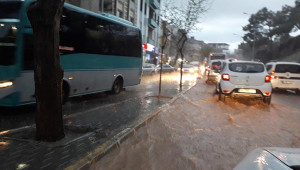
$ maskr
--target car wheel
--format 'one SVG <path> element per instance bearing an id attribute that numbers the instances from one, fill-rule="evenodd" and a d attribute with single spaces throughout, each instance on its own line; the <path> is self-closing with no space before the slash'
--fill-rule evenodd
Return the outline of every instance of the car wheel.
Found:
<path id="1" fill-rule="evenodd" d="M 215 94 L 218 94 L 219 93 L 218 84 L 216 84 Z"/>
<path id="2" fill-rule="evenodd" d="M 300 89 L 297 89 L 296 92 L 296 94 L 300 95 Z"/>
<path id="3" fill-rule="evenodd" d="M 269 105 L 271 102 L 271 96 L 265 96 L 263 100 L 264 103 Z"/>
<path id="4" fill-rule="evenodd" d="M 222 92 L 220 88 L 219 89 L 219 94 L 218 98 L 219 96 L 219 101 L 221 101 L 225 102 L 225 96 Z"/>
<path id="5" fill-rule="evenodd" d="M 119 78 L 117 78 L 114 82 L 111 92 L 114 94 L 119 94 L 121 91 L 123 87 L 123 83 L 121 79 Z"/>

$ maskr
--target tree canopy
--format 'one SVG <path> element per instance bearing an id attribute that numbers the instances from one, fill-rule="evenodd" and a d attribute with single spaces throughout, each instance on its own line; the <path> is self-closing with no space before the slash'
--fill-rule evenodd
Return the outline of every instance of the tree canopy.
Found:
<path id="1" fill-rule="evenodd" d="M 271 59 L 275 59 L 281 56 L 278 48 L 283 46 L 289 40 L 293 38 L 289 35 L 292 33 L 300 30 L 300 1 L 296 0 L 294 6 L 289 6 L 287 5 L 283 6 L 281 10 L 275 12 L 270 10 L 265 7 L 261 9 L 256 13 L 251 15 L 249 19 L 249 23 L 242 28 L 246 32 L 242 39 L 246 42 L 239 47 L 244 50 L 244 54 L 252 53 L 252 54 L 256 59 L 260 59 L 262 61 L 266 61 Z"/>

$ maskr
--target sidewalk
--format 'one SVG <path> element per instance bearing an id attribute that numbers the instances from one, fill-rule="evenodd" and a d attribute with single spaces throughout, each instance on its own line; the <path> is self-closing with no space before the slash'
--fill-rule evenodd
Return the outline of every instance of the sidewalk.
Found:
<path id="1" fill-rule="evenodd" d="M 134 105 L 127 105 L 126 102 L 120 102 L 114 111 L 108 110 L 113 114 L 119 114 L 116 116 L 110 116 L 104 115 L 93 109 L 86 111 L 82 114 L 71 115 L 64 117 L 65 131 L 66 136 L 63 140 L 53 143 L 41 142 L 34 140 L 35 127 L 29 126 L 14 130 L 0 133 L 0 170 L 21 169 L 78 169 L 84 167 L 88 167 L 92 161 L 98 159 L 110 149 L 119 145 L 120 141 L 134 133 L 138 128 L 149 121 L 176 99 L 176 97 L 171 100 L 167 99 L 161 99 L 167 103 L 153 111 L 146 110 L 140 114 Z M 133 102 L 144 102 L 137 99 L 131 99 L 137 101 L 130 101 Z M 106 107 L 102 107 L 103 110 L 112 108 Z M 158 100 L 157 98 L 153 98 L 152 101 Z M 156 101 L 151 103 L 155 105 Z"/>

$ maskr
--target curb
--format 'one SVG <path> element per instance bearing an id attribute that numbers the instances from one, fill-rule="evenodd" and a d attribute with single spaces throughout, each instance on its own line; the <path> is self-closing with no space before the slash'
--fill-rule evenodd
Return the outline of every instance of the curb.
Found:
<path id="1" fill-rule="evenodd" d="M 75 163 L 65 168 L 66 170 L 81 169 L 90 169 L 91 166 L 98 161 L 107 154 L 113 149 L 118 148 L 120 147 L 120 143 L 124 141 L 126 139 L 135 134 L 136 131 L 140 128 L 144 126 L 149 122 L 156 117 L 163 111 L 169 108 L 169 106 L 175 102 L 180 96 L 188 91 L 192 88 L 196 86 L 198 83 L 194 83 L 196 84 L 181 92 L 174 97 L 167 103 L 161 106 L 158 111 L 155 112 L 150 116 L 144 120 L 140 121 L 137 125 L 132 128 L 127 128 L 122 131 L 109 140 L 104 143 Z"/>

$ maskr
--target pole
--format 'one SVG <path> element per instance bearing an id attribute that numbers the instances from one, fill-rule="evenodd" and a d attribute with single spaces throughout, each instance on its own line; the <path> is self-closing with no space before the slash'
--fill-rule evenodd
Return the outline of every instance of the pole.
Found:
<path id="1" fill-rule="evenodd" d="M 181 55 L 181 57 L 182 61 L 181 59 L 180 70 L 180 91 L 182 91 L 182 82 L 183 72 L 182 67 L 183 69 L 183 59 Z"/>
<path id="2" fill-rule="evenodd" d="M 162 51 L 160 59 L 160 73 L 159 86 L 159 90 L 158 97 L 162 96 L 161 95 L 161 86 L 162 72 L 162 59 L 163 53 L 163 49 L 162 47 Z"/>
<path id="3" fill-rule="evenodd" d="M 255 49 L 255 34 L 254 36 L 252 50 L 252 61 L 254 61 L 255 53 L 254 55 Z"/>

